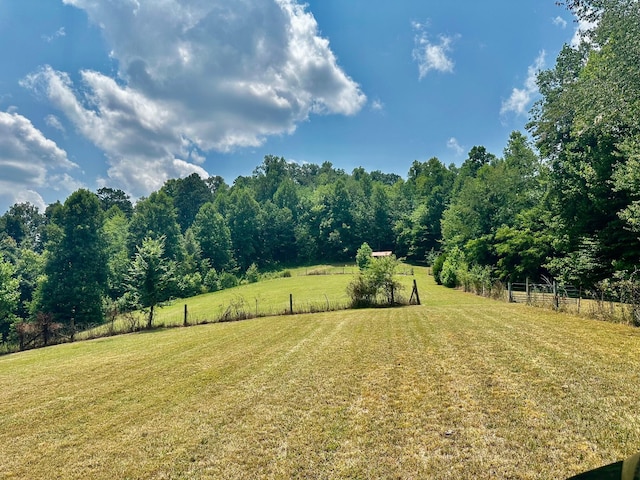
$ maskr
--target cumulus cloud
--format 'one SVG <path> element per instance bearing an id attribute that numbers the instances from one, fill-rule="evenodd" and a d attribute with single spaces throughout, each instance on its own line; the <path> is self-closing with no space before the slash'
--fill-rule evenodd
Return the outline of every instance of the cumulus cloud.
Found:
<path id="1" fill-rule="evenodd" d="M 413 27 L 416 32 L 414 40 L 415 46 L 413 53 L 413 59 L 417 62 L 419 70 L 419 77 L 421 81 L 430 71 L 436 71 L 444 73 L 452 73 L 455 65 L 449 54 L 452 49 L 451 45 L 456 37 L 440 35 L 439 42 L 432 42 L 427 35 L 426 28 L 424 24 L 414 22 Z"/>
<path id="2" fill-rule="evenodd" d="M 81 84 L 75 85 L 67 73 L 44 67 L 24 80 L 24 85 L 42 92 L 62 111 L 82 134 L 104 151 L 110 162 L 109 175 L 135 195 L 145 194 L 161 185 L 167 178 L 196 172 L 204 176 L 201 152 L 262 145 L 268 136 L 294 132 L 298 123 L 307 119 L 310 114 L 356 114 L 368 101 L 359 86 L 340 67 L 327 39 L 321 37 L 315 17 L 293 0 L 197 1 L 122 0 L 111 2 L 98 2 L 91 0 L 62 0 L 67 4 L 82 9 L 101 30 L 119 67 L 118 79 L 90 70 L 81 71 Z"/>
<path id="3" fill-rule="evenodd" d="M 464 153 L 464 147 L 461 146 L 458 141 L 455 137 L 451 137 L 447 142 L 447 147 L 451 150 L 458 156 Z"/>
<path id="4" fill-rule="evenodd" d="M 58 184 L 55 177 L 78 166 L 69 160 L 65 151 L 58 147 L 55 142 L 47 138 L 25 117 L 15 112 L 0 112 L 0 192 L 5 201 L 14 202 L 26 199 L 41 206 L 42 198 L 32 189 Z"/>
<path id="5" fill-rule="evenodd" d="M 501 114 L 512 112 L 518 115 L 526 114 L 528 108 L 533 98 L 538 92 L 538 88 L 536 82 L 539 71 L 543 69 L 545 65 L 546 52 L 544 50 L 540 52 L 533 65 L 528 66 L 528 74 L 523 88 L 514 88 L 508 100 L 502 102 Z"/>
<path id="6" fill-rule="evenodd" d="M 587 34 L 595 28 L 599 24 L 596 22 L 591 22 L 586 20 L 580 19 L 578 23 L 570 44 L 572 47 L 576 48 L 584 41 L 589 41 Z"/>
<path id="7" fill-rule="evenodd" d="M 23 191 L 16 192 L 11 200 L 11 204 L 22 203 L 29 203 L 34 206 L 38 208 L 41 213 L 45 211 L 46 207 L 46 203 L 42 197 L 39 193 L 33 190 L 21 190 Z"/>

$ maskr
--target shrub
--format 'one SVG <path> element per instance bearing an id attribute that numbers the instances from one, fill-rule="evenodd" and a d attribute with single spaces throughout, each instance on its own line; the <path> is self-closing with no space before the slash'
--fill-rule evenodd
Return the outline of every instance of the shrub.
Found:
<path id="1" fill-rule="evenodd" d="M 441 273 L 444 263 L 446 259 L 446 254 L 441 254 L 433 261 L 432 272 L 435 280 L 438 285 L 442 285 Z"/>
<path id="2" fill-rule="evenodd" d="M 252 263 L 247 270 L 245 274 L 245 278 L 248 284 L 249 283 L 256 283 L 259 281 L 260 277 L 259 271 L 257 265 L 254 263 Z"/>
<path id="3" fill-rule="evenodd" d="M 460 284 L 461 278 L 461 273 L 467 272 L 467 267 L 464 258 L 464 254 L 458 247 L 454 247 L 448 254 L 442 266 L 442 269 L 440 273 L 440 277 L 443 285 L 450 288 L 455 288 Z"/>
<path id="4" fill-rule="evenodd" d="M 393 279 L 398 262 L 394 256 L 372 259 L 367 268 L 357 276 L 347 287 L 347 292 L 351 299 L 353 307 L 373 306 L 377 303 L 378 296 L 383 296 L 387 305 L 392 305 L 395 301 L 396 292 L 400 292 L 403 288 L 401 284 Z"/>
<path id="5" fill-rule="evenodd" d="M 347 293 L 351 299 L 353 308 L 358 308 L 366 307 L 374 305 L 377 292 L 377 288 L 363 274 L 359 274 L 347 285 Z"/>
<path id="6" fill-rule="evenodd" d="M 204 284 L 209 292 L 213 292 L 217 291 L 221 289 L 219 281 L 219 276 L 216 270 L 212 267 L 207 273 L 204 279 Z"/>
<path id="7" fill-rule="evenodd" d="M 220 288 L 222 289 L 226 289 L 235 287 L 239 285 L 239 279 L 233 274 L 229 272 L 223 272 L 220 276 L 219 280 Z"/>
<path id="8" fill-rule="evenodd" d="M 372 260 L 372 249 L 365 241 L 357 251 L 356 256 L 356 263 L 360 270 L 363 271 L 368 267 Z"/>
<path id="9" fill-rule="evenodd" d="M 186 274 L 178 281 L 178 290 L 181 297 L 185 298 L 194 296 L 202 292 L 203 283 L 201 274 L 198 272 Z"/>

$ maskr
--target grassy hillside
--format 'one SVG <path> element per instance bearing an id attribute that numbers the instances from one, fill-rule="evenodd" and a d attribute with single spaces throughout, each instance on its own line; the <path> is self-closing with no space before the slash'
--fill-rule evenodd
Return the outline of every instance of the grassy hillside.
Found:
<path id="1" fill-rule="evenodd" d="M 625 326 L 586 320 L 522 306 L 500 303 L 437 287 L 420 277 L 423 306 L 394 309 L 349 311 L 273 318 L 140 333 L 25 352 L 0 358 L 0 478 L 191 479 L 216 478 L 561 478 L 633 454 L 640 444 L 640 420 L 636 413 L 640 366 L 640 331 Z"/>
<path id="2" fill-rule="evenodd" d="M 290 295 L 292 295 L 294 313 L 306 313 L 345 309 L 351 302 L 346 290 L 348 284 L 352 281 L 357 270 L 356 266 L 321 266 L 306 267 L 290 270 L 291 278 L 277 278 L 175 301 L 157 310 L 153 326 L 166 327 L 183 325 L 184 317 L 184 306 L 188 305 L 188 324 L 208 323 L 217 322 L 227 314 L 231 317 L 238 317 L 243 312 L 251 316 L 280 315 L 290 310 Z M 404 291 L 398 293 L 410 298 L 414 274 L 424 277 L 427 271 L 425 267 L 413 267 L 402 264 L 398 269 L 398 279 L 404 287 Z M 94 338 L 105 334 L 111 327 L 109 323 L 79 334 L 78 338 Z M 117 332 L 126 332 L 132 330 L 126 320 L 120 317 L 112 328 Z M 139 315 L 141 326 L 147 322 Z"/>

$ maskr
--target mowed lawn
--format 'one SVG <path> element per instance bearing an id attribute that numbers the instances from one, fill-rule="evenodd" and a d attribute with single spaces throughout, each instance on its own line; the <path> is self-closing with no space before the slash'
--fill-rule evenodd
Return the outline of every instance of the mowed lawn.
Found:
<path id="1" fill-rule="evenodd" d="M 538 479 L 561 478 L 621 459 L 640 450 L 640 419 L 637 412 L 640 387 L 640 329 L 573 317 L 519 305 L 501 303 L 438 287 L 423 275 L 419 281 L 423 305 L 396 309 L 364 310 L 269 318 L 140 333 L 25 352 L 0 358 L 0 479 L 38 479 L 371 478 L 507 478 Z"/>

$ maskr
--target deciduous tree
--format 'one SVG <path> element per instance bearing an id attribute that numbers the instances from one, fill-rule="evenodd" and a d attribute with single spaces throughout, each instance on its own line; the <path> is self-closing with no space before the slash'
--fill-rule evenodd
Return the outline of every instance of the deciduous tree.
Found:
<path id="1" fill-rule="evenodd" d="M 45 269 L 46 279 L 42 286 L 40 311 L 53 315 L 53 321 L 71 326 L 72 335 L 77 327 L 83 327 L 103 321 L 102 297 L 106 289 L 108 272 L 106 253 L 106 244 L 103 231 L 103 215 L 98 197 L 89 191 L 81 189 L 75 192 L 65 201 L 60 224 L 62 235 L 59 241 L 53 241 L 49 244 Z"/>

